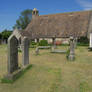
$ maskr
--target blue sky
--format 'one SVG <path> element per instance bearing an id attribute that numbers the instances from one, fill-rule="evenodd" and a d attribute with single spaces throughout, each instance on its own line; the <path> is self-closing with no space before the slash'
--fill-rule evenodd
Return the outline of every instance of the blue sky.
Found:
<path id="1" fill-rule="evenodd" d="M 30 9 L 37 8 L 39 11 L 40 15 L 48 14 L 61 13 L 66 12 L 79 11 L 84 10 L 88 10 L 92 9 L 92 0 L 0 0 L 0 32 L 5 29 L 12 29 L 12 27 L 16 22 L 16 21 L 18 18 L 20 14 L 20 12 L 26 9 Z"/>

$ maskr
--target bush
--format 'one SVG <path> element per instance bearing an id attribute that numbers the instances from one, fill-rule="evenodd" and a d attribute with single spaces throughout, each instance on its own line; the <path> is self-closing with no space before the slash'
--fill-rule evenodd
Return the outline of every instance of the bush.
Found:
<path id="1" fill-rule="evenodd" d="M 19 47 L 18 52 L 20 52 L 21 54 L 22 51 Z"/>
<path id="2" fill-rule="evenodd" d="M 81 37 L 78 39 L 78 43 L 83 45 L 88 44 L 89 44 L 89 41 L 87 37 Z"/>
<path id="3" fill-rule="evenodd" d="M 42 40 L 39 42 L 39 46 L 48 46 L 48 44 L 47 40 Z"/>
<path id="4" fill-rule="evenodd" d="M 69 58 L 70 50 L 69 48 L 66 53 L 66 58 L 68 59 Z"/>
<path id="5" fill-rule="evenodd" d="M 61 44 L 61 46 L 71 46 L 68 44 Z"/>
<path id="6" fill-rule="evenodd" d="M 79 46 L 89 46 L 89 44 L 81 43 L 76 44 Z"/>
<path id="7" fill-rule="evenodd" d="M 31 45 L 37 45 L 37 43 L 33 41 L 32 40 Z"/>
<path id="8" fill-rule="evenodd" d="M 1 34 L 3 39 L 8 39 L 9 37 L 12 33 L 12 31 L 6 30 L 4 30 Z"/>
<path id="9" fill-rule="evenodd" d="M 35 48 L 37 44 L 36 42 L 32 41 L 30 45 L 32 45 L 29 47 L 34 48 Z"/>
<path id="10" fill-rule="evenodd" d="M 2 34 L 0 32 L 0 40 L 2 38 Z"/>

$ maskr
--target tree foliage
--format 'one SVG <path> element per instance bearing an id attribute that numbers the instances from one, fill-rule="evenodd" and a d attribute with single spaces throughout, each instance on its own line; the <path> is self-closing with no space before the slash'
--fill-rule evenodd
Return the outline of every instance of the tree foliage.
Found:
<path id="1" fill-rule="evenodd" d="M 16 19 L 16 23 L 13 28 L 14 29 L 16 28 L 21 29 L 25 29 L 30 22 L 32 18 L 32 10 L 28 9 L 23 11 L 22 10 L 20 17 L 19 15 L 19 19 L 17 21 Z"/>
<path id="2" fill-rule="evenodd" d="M 13 31 L 10 31 L 6 29 L 1 33 L 1 38 L 4 39 L 8 39 L 12 32 Z"/>
<path id="3" fill-rule="evenodd" d="M 48 44 L 47 40 L 42 40 L 39 42 L 39 46 L 48 46 Z"/>
<path id="4" fill-rule="evenodd" d="M 2 38 L 2 34 L 0 32 L 0 40 Z"/>
<path id="5" fill-rule="evenodd" d="M 88 44 L 89 43 L 89 39 L 86 37 L 81 37 L 78 39 L 78 43 L 84 44 Z"/>

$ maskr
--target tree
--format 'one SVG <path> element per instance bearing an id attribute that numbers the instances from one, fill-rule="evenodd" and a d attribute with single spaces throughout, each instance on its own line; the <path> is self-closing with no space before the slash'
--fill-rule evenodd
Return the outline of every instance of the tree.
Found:
<path id="1" fill-rule="evenodd" d="M 13 31 L 10 31 L 6 29 L 0 34 L 2 35 L 2 39 L 8 39 L 12 32 Z"/>
<path id="2" fill-rule="evenodd" d="M 16 24 L 14 25 L 13 29 L 17 28 L 18 29 L 25 29 L 30 22 L 32 18 L 32 10 L 28 9 L 21 12 L 21 15 L 20 15 L 18 20 L 16 20 Z"/>
<path id="3" fill-rule="evenodd" d="M 0 40 L 2 38 L 2 34 L 0 32 Z"/>

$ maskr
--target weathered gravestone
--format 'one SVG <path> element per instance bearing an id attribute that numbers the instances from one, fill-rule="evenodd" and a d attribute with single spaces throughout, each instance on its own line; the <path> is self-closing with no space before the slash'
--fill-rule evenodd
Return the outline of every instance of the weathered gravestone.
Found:
<path id="1" fill-rule="evenodd" d="M 55 47 L 53 45 L 51 48 L 51 52 L 55 51 Z"/>
<path id="2" fill-rule="evenodd" d="M 62 53 L 62 54 L 67 52 L 65 50 L 61 50 L 55 49 L 50 52 L 52 53 Z"/>
<path id="3" fill-rule="evenodd" d="M 90 33 L 90 47 L 88 48 L 92 49 L 92 33 Z"/>
<path id="4" fill-rule="evenodd" d="M 56 49 L 56 39 L 55 38 L 51 39 L 53 40 L 52 44 L 52 46 L 53 44 L 52 49 Z"/>
<path id="5" fill-rule="evenodd" d="M 15 30 L 11 36 L 9 37 L 8 42 L 8 64 L 7 62 L 8 70 L 8 74 L 4 76 L 5 78 L 6 79 L 11 80 L 15 80 L 17 76 L 21 74 L 22 70 L 28 67 L 29 61 L 29 41 L 27 37 L 22 37 L 21 34 L 20 35 L 17 31 L 19 30 Z M 22 61 L 23 67 L 19 68 L 18 63 L 18 49 L 19 45 L 18 47 L 19 43 L 19 39 L 21 36 L 22 40 L 22 54 L 23 58 L 22 56 L 23 60 L 23 63 Z"/>
<path id="6" fill-rule="evenodd" d="M 29 41 L 27 37 L 24 37 L 22 41 L 22 53 L 23 63 L 22 61 L 23 66 L 25 66 L 29 64 Z"/>
<path id="7" fill-rule="evenodd" d="M 18 42 L 17 38 L 13 35 L 8 39 L 8 74 L 11 74 L 18 69 Z"/>
<path id="8" fill-rule="evenodd" d="M 40 54 L 39 53 L 39 48 L 37 47 L 35 51 L 36 55 Z"/>
<path id="9" fill-rule="evenodd" d="M 77 46 L 77 37 L 75 37 L 74 40 L 74 47 L 76 50 Z"/>
<path id="10" fill-rule="evenodd" d="M 70 61 L 73 61 L 75 59 L 75 55 L 74 48 L 75 50 L 74 43 L 75 45 L 74 38 L 72 37 L 70 37 L 70 48 L 69 57 L 68 57 Z"/>

